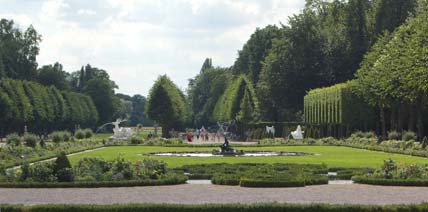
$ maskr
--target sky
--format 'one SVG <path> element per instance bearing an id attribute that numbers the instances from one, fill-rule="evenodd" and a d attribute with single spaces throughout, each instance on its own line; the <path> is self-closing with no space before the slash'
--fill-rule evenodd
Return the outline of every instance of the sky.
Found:
<path id="1" fill-rule="evenodd" d="M 167 74 L 184 92 L 187 87 L 188 79 L 195 77 L 199 72 L 205 58 L 212 58 L 214 66 L 228 67 L 233 65 L 239 51 L 257 27 L 262 28 L 270 24 L 274 25 L 286 24 L 289 16 L 299 13 L 305 5 L 305 0 L 144 0 L 0 0 L 0 18 L 13 19 L 18 26 L 23 29 L 32 24 L 42 37 L 40 54 L 37 59 L 40 66 L 60 62 L 68 72 L 79 70 L 81 66 L 86 64 L 106 70 L 119 87 L 116 92 L 132 95 L 137 94 L 147 95 L 152 85 L 159 75 Z"/>

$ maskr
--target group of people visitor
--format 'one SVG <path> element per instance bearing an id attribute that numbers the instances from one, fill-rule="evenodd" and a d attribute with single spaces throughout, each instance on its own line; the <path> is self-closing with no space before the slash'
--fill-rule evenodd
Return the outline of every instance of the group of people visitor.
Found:
<path id="1" fill-rule="evenodd" d="M 212 142 L 221 142 L 222 133 L 218 130 L 214 133 L 209 132 L 203 125 L 202 128 L 198 129 L 197 128 L 194 132 L 190 130 L 188 130 L 186 134 L 186 138 L 188 142 L 191 142 L 196 138 L 197 141 L 207 142 L 211 141 Z"/>

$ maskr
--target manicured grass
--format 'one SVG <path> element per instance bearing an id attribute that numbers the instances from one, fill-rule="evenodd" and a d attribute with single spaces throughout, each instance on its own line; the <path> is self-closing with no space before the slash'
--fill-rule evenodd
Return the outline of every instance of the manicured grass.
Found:
<path id="1" fill-rule="evenodd" d="M 188 164 L 221 163 L 281 163 L 326 164 L 329 168 L 334 167 L 366 167 L 377 168 L 381 166 L 384 160 L 391 158 L 399 163 L 417 163 L 424 164 L 428 163 L 428 158 L 417 157 L 412 156 L 371 151 L 345 147 L 329 146 L 284 146 L 262 147 L 237 147 L 238 150 L 251 151 L 266 151 L 303 152 L 312 153 L 316 155 L 300 156 L 264 157 L 212 157 L 208 158 L 186 157 L 171 157 L 149 156 L 142 156 L 143 153 L 158 152 L 176 152 L 199 151 L 211 151 L 217 148 L 209 147 L 171 147 L 149 146 L 116 146 L 105 148 L 91 152 L 70 156 L 69 158 L 74 165 L 78 160 L 84 157 L 100 157 L 107 160 L 111 160 L 121 155 L 125 158 L 134 161 L 141 160 L 145 158 L 150 158 L 165 161 L 169 167 L 177 167 Z"/>

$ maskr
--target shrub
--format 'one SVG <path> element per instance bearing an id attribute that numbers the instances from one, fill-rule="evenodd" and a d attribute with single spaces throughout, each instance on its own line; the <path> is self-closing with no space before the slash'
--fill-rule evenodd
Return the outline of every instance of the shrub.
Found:
<path id="1" fill-rule="evenodd" d="M 388 133 L 388 139 L 391 140 L 400 140 L 400 136 L 401 137 L 399 132 L 395 131 L 391 131 L 389 132 Z"/>
<path id="2" fill-rule="evenodd" d="M 55 161 L 55 163 L 53 169 L 55 175 L 57 175 L 60 170 L 67 168 L 71 168 L 71 165 L 65 152 L 63 150 L 58 156 Z"/>
<path id="3" fill-rule="evenodd" d="M 73 169 L 69 168 L 64 168 L 59 170 L 58 170 L 56 174 L 58 182 L 70 182 L 74 181 L 74 178 Z"/>
<path id="4" fill-rule="evenodd" d="M 243 187 L 304 187 L 305 185 L 305 181 L 300 179 L 301 180 L 295 179 L 256 179 L 242 178 L 240 181 L 240 186 Z"/>
<path id="5" fill-rule="evenodd" d="M 416 133 L 411 131 L 404 131 L 402 136 L 402 140 L 406 141 L 415 140 L 416 140 Z"/>
<path id="6" fill-rule="evenodd" d="M 52 132 L 49 136 L 51 138 L 52 142 L 57 143 L 58 143 L 64 140 L 63 133 L 62 131 L 56 131 Z"/>
<path id="7" fill-rule="evenodd" d="M 17 133 L 13 133 L 8 135 L 7 135 L 6 139 L 8 144 L 16 146 L 19 146 L 21 143 L 21 138 Z"/>
<path id="8" fill-rule="evenodd" d="M 134 137 L 131 137 L 131 144 L 142 144 L 143 142 L 143 140 L 136 136 L 132 136 Z"/>
<path id="9" fill-rule="evenodd" d="M 40 138 L 36 135 L 29 133 L 25 133 L 23 137 L 24 143 L 25 145 L 29 147 L 34 147 L 32 148 L 36 147 L 37 143 L 37 142 L 39 139 Z"/>
<path id="10" fill-rule="evenodd" d="M 62 131 L 62 140 L 67 142 L 68 141 L 72 140 L 71 139 L 71 133 L 67 131 Z"/>
<path id="11" fill-rule="evenodd" d="M 90 129 L 88 128 L 83 130 L 85 138 L 91 138 L 93 135 L 93 131 Z"/>
<path id="12" fill-rule="evenodd" d="M 36 163 L 30 167 L 31 179 L 35 181 L 42 182 L 49 182 L 56 181 L 56 177 L 54 176 L 53 167 L 54 164 L 50 162 L 45 162 L 47 163 L 41 162 L 40 163 Z"/>
<path id="13" fill-rule="evenodd" d="M 428 144 L 428 138 L 425 136 L 422 141 L 422 148 L 425 149 Z"/>
<path id="14" fill-rule="evenodd" d="M 357 131 L 355 132 L 350 136 L 352 137 L 361 138 L 365 137 L 363 132 L 361 131 Z"/>
<path id="15" fill-rule="evenodd" d="M 75 138 L 80 139 L 84 139 L 85 137 L 85 132 L 84 131 L 79 129 L 78 131 L 77 129 L 74 135 Z"/>
<path id="16" fill-rule="evenodd" d="M 369 132 L 365 132 L 364 135 L 365 138 L 377 138 L 376 134 L 374 132 L 370 131 Z"/>

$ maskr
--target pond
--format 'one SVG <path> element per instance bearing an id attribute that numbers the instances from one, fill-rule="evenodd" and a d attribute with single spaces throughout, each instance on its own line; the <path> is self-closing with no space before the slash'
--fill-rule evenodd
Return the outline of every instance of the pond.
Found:
<path id="1" fill-rule="evenodd" d="M 281 156 L 301 156 L 312 155 L 311 153 L 297 152 L 278 152 L 268 151 L 264 151 L 262 152 L 245 152 L 237 154 L 231 155 L 230 154 L 224 155 L 216 153 L 208 152 L 167 152 L 149 153 L 143 155 L 154 156 L 163 156 L 184 157 L 260 157 Z"/>

